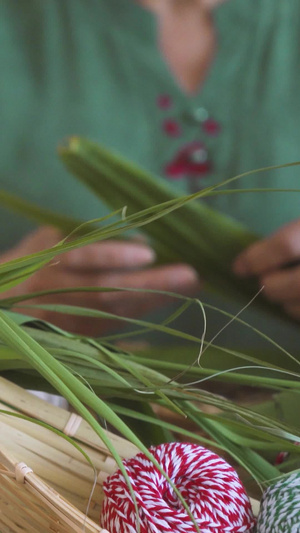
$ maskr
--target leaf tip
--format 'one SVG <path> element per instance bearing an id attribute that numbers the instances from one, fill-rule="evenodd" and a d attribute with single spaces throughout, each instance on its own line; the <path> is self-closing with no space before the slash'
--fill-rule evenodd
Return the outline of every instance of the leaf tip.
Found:
<path id="1" fill-rule="evenodd" d="M 58 152 L 60 156 L 62 156 L 66 154 L 66 153 L 70 151 L 74 152 L 77 151 L 78 147 L 80 143 L 80 137 L 78 136 L 72 136 L 65 139 L 64 140 L 58 147 Z"/>

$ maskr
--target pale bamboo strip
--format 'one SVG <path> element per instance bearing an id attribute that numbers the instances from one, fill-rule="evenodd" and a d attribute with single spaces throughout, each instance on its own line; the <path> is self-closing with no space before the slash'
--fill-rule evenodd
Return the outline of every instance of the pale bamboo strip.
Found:
<path id="1" fill-rule="evenodd" d="M 67 491 L 64 487 L 58 487 L 55 483 L 51 483 L 51 487 L 62 495 L 62 496 L 83 513 L 87 512 L 86 511 L 90 494 L 85 498 L 78 496 L 75 492 L 76 489 L 72 492 Z M 102 487 L 99 485 L 97 485 L 93 494 L 90 506 L 89 513 L 89 517 L 98 521 L 101 513 L 101 503 L 104 497 L 104 493 Z"/>
<path id="2" fill-rule="evenodd" d="M 259 513 L 260 506 L 260 502 L 252 498 L 250 498 L 250 500 L 254 516 L 257 517 Z"/>
<path id="3" fill-rule="evenodd" d="M 0 399 L 4 404 L 9 405 L 27 415 L 38 419 L 50 425 L 52 425 L 61 431 L 65 428 L 71 414 L 61 408 L 49 404 L 25 391 L 21 388 L 0 377 Z M 105 446 L 87 422 L 83 421 L 76 434 L 76 439 L 91 446 L 95 449 L 101 451 L 107 456 L 107 451 Z M 125 439 L 111 433 L 107 432 L 111 440 L 121 457 L 126 458 L 134 456 L 137 452 L 137 448 Z"/>
<path id="4" fill-rule="evenodd" d="M 69 456 L 74 458 L 86 464 L 86 460 L 80 452 L 66 440 L 62 438 L 60 438 L 54 433 L 52 431 L 38 425 L 16 417 L 0 414 L 0 424 L 1 421 L 7 425 L 15 428 L 49 445 L 52 449 L 56 449 L 61 451 Z M 88 446 L 83 443 L 80 443 L 81 448 L 87 453 L 95 467 L 99 470 L 103 469 L 107 455 Z M 0 410 L 3 409 L 14 413 L 19 412 L 15 409 L 9 408 L 0 401 Z"/>
<path id="5" fill-rule="evenodd" d="M 34 442 L 25 434 L 21 435 L 17 432 L 11 431 L 9 427 L 5 430 L 5 425 L 0 419 L 0 444 L 4 444 L 9 436 L 11 439 L 11 451 L 16 455 L 22 454 L 23 460 L 30 465 L 34 460 L 35 472 L 40 475 L 73 503 L 73 505 L 80 506 L 80 511 L 85 511 L 94 480 L 94 474 L 92 469 L 81 454 L 75 450 L 81 459 L 85 461 L 85 464 L 78 463 L 70 458 L 65 454 L 57 454 L 55 449 L 51 450 L 49 446 L 44 447 L 38 441 Z M 103 499 L 103 492 L 101 487 L 97 485 L 93 499 L 95 512 L 92 514 L 99 517 L 100 513 L 100 504 Z M 76 476 L 67 487 L 65 474 L 61 474 L 63 468 L 70 469 L 76 471 Z M 9 421 L 23 422 L 24 427 L 29 426 L 28 422 L 14 417 L 2 416 L 2 420 Z M 83 484 L 77 482 L 84 476 L 89 482 L 86 486 L 86 490 L 82 492 Z M 97 461 L 97 471 L 106 466 L 108 468 L 107 461 Z M 109 473 L 113 472 L 115 464 L 113 460 L 109 457 L 113 464 L 110 463 Z M 48 467 L 49 457 L 51 457 L 51 476 L 47 475 L 49 471 Z M 65 441 L 49 431 L 45 430 L 58 440 L 65 442 Z M 69 449 L 74 449 L 70 443 L 66 443 Z M 38 454 L 31 453 L 38 448 Z M 80 491 L 76 490 L 78 486 L 82 489 Z M 54 457 L 57 464 L 54 466 Z M 38 426 L 34 426 L 39 429 L 43 429 Z M 20 447 L 18 445 L 20 440 Z"/>
<path id="6" fill-rule="evenodd" d="M 1 509 L 0 512 L 0 519 L 1 533 L 24 533 L 24 529 L 22 529 L 15 524 L 5 515 L 5 516 L 1 514 Z M 5 529 L 1 529 L 4 527 L 5 527 Z"/>
<path id="7" fill-rule="evenodd" d="M 75 533 L 83 533 L 83 514 L 70 504 L 48 486 L 37 479 L 36 488 L 29 484 L 27 489 L 35 495 L 38 488 L 39 499 L 46 504 L 49 509 L 54 511 L 56 515 L 68 525 L 74 529 L 71 530 Z M 102 528 L 93 523 L 88 517 L 86 520 L 86 532 L 90 531 L 94 533 L 101 532 Z"/>
<path id="8" fill-rule="evenodd" d="M 47 530 L 47 527 L 52 519 L 47 508 L 44 508 L 40 505 L 36 505 L 32 496 L 27 491 L 22 488 L 22 485 L 11 482 L 5 484 L 5 479 L 3 476 L 1 489 L 6 488 L 9 493 L 10 499 L 10 505 L 13 512 L 9 514 L 12 516 L 18 509 L 18 520 L 17 518 L 18 525 L 23 520 L 25 520 L 24 524 L 27 524 L 27 526 L 30 531 L 36 528 L 37 533 Z"/>
<path id="9" fill-rule="evenodd" d="M 22 485 L 19 485 L 10 481 L 10 482 L 3 476 L 1 479 L 1 490 L 10 496 L 9 500 L 12 513 L 17 508 L 22 510 L 22 515 L 25 515 L 27 518 L 27 524 L 33 526 L 34 522 L 36 527 L 37 527 L 39 531 L 46 528 L 49 518 L 47 510 L 36 504 L 33 498 L 27 491 L 23 490 Z"/>
<path id="10" fill-rule="evenodd" d="M 11 452 L 18 456 L 22 454 L 23 459 L 27 464 L 34 465 L 34 471 L 46 481 L 83 512 L 85 511 L 94 481 L 94 474 L 92 469 L 87 463 L 83 465 L 72 460 L 69 461 L 67 455 L 61 454 L 57 457 L 54 450 L 52 455 L 50 447 L 45 448 L 46 452 L 43 452 L 42 444 L 40 448 L 38 441 L 34 442 L 29 438 L 26 443 L 22 437 L 23 446 L 18 446 L 15 434 L 4 431 L 0 420 L 0 446 L 5 444 L 8 437 L 12 436 Z M 97 505 L 96 515 L 100 516 L 100 507 L 104 496 L 103 491 L 101 486 L 97 485 L 93 497 L 94 507 Z M 70 465 L 74 475 L 71 477 L 66 475 L 65 468 L 70 471 Z M 114 462 L 110 463 L 111 470 L 108 473 L 115 471 Z M 37 455 L 31 451 L 38 449 Z M 84 484 L 83 475 L 88 482 Z M 106 464 L 106 469 L 109 470 L 109 465 Z M 49 457 L 51 457 L 51 461 L 49 464 Z M 110 461 L 114 461 L 110 457 Z M 54 465 L 54 458 L 56 463 Z"/>
<path id="11" fill-rule="evenodd" d="M 32 499 L 29 503 L 29 507 L 25 508 L 21 499 L 17 499 L 11 491 L 6 494 L 10 501 L 10 505 L 5 515 L 2 516 L 7 516 L 14 517 L 16 513 L 16 509 L 18 509 L 17 521 L 17 525 L 24 529 L 21 531 L 28 529 L 32 532 L 40 533 L 42 531 L 46 531 L 50 520 L 45 511 L 45 518 L 42 522 L 39 518 L 39 514 L 33 515 L 30 514 L 30 508 L 33 504 Z M 0 520 L 1 523 L 1 517 Z"/>
<path id="12" fill-rule="evenodd" d="M 51 520 L 55 522 L 59 521 L 59 529 L 56 530 L 60 533 L 67 533 L 71 532 L 78 533 L 83 533 L 83 525 L 84 515 L 66 501 L 57 493 L 40 480 L 34 473 L 32 473 L 26 476 L 26 488 L 33 496 L 37 496 L 39 503 L 45 504 L 48 513 L 49 531 L 56 531 L 55 529 L 51 529 L 50 524 Z M 102 531 L 101 527 L 94 523 L 90 519 L 86 519 L 86 533 L 97 533 Z M 26 507 L 22 504 L 22 514 L 24 514 Z M 22 484 L 16 487 L 17 492 Z M 13 493 L 15 488 L 13 484 L 13 489 L 10 488 Z M 40 511 L 35 508 L 35 512 L 39 513 Z M 8 451 L 4 454 L 8 457 Z M 53 515 L 51 518 L 51 511 L 53 511 Z M 1 486 L 5 487 L 5 482 Z M 64 526 L 68 526 L 66 530 Z M 28 531 L 32 532 L 29 528 Z"/>
<path id="13" fill-rule="evenodd" d="M 34 464 L 34 469 L 37 474 L 51 483 L 55 483 L 60 486 L 64 486 L 66 489 L 71 491 L 74 486 L 78 487 L 78 495 L 85 497 L 91 490 L 92 485 L 94 481 L 94 473 L 92 468 L 87 462 L 84 464 L 71 458 L 57 450 L 52 450 L 50 446 L 46 445 L 31 437 L 0 422 L 0 447 L 3 449 L 10 438 L 10 449 L 13 454 L 17 456 L 22 455 L 24 462 L 30 465 Z"/>
<path id="14" fill-rule="evenodd" d="M 45 531 L 61 533 L 82 533 L 85 519 L 85 515 L 78 509 L 65 500 L 62 496 L 39 479 L 35 474 L 26 475 L 26 480 L 23 486 L 4 476 L 0 476 L 1 480 L 6 479 L 6 483 L 0 483 L 0 501 L 8 500 L 3 494 L 9 482 L 10 506 L 14 508 L 17 523 L 13 524 L 10 518 L 2 514 L 0 523 L 3 524 L 13 532 L 32 533 Z M 29 457 L 39 464 L 41 459 L 39 447 L 34 455 L 31 450 L 21 447 L 20 442 L 14 442 L 19 438 L 24 444 L 24 437 L 27 446 L 35 445 L 39 446 L 38 440 L 31 437 L 7 425 L 4 435 L 5 424 L 3 422 L 0 433 L 1 461 L 0 471 L 9 467 L 11 475 L 14 470 L 13 465 L 17 462 L 13 457 L 11 451 L 5 450 L 1 441 L 1 437 L 9 438 L 14 450 L 23 461 L 25 451 Z M 89 518 L 86 519 L 85 529 L 86 533 L 100 533 L 103 529 L 98 525 L 100 517 L 100 505 L 96 501 L 92 505 L 93 515 L 96 519 L 96 523 Z M 86 469 L 86 466 L 71 458 L 67 464 L 67 468 L 75 474 L 73 484 L 78 488 L 82 484 L 78 474 L 78 465 Z M 54 450 L 56 463 L 58 457 L 61 462 L 61 470 L 64 471 L 64 466 L 68 458 L 66 454 Z M 51 456 L 51 448 L 42 443 L 43 452 L 50 453 L 50 468 L 53 463 Z M 42 517 L 44 522 L 35 529 L 34 519 L 41 520 Z M 27 520 L 28 529 L 19 529 L 18 522 L 24 525 Z M 91 482 L 84 499 L 87 500 L 91 490 L 92 484 Z M 64 480 L 66 478 L 65 474 L 60 477 Z M 27 517 L 24 518 L 24 511 Z M 30 461 L 30 466 L 34 465 Z"/>

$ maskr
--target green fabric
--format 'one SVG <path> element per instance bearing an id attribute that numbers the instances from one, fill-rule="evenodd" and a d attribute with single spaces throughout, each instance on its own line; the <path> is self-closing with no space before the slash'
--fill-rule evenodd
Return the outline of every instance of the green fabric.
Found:
<path id="1" fill-rule="evenodd" d="M 164 168 L 184 145 L 198 139 L 206 142 L 215 170 L 197 183 L 202 187 L 254 168 L 300 160 L 300 100 L 299 96 L 300 0 L 228 0 L 215 10 L 214 17 L 218 32 L 218 52 L 203 87 L 195 97 L 187 98 L 177 85 L 160 55 L 156 41 L 156 28 L 153 16 L 132 0 L 0 0 L 0 104 L 1 114 L 0 175 L 1 187 L 48 207 L 79 217 L 95 218 L 105 211 L 89 192 L 68 175 L 55 155 L 56 146 L 68 135 L 75 134 L 86 136 L 116 150 L 158 175 L 164 175 Z M 235 217 L 257 232 L 267 234 L 299 215 L 299 193 L 273 193 L 225 196 L 210 201 L 213 205 Z M 239 187 L 300 187 L 300 169 L 294 168 L 257 175 L 239 183 Z M 1 231 L 0 246 L 5 250 L 32 228 L 31 224 L 1 209 L 0 216 Z M 204 135 L 199 124 L 192 118 L 202 107 L 221 124 L 220 136 L 211 138 Z M 181 131 L 178 137 L 168 137 L 163 128 L 163 121 L 168 118 L 178 121 Z M 170 95 L 173 106 L 162 110 L 156 103 L 159 95 Z M 186 180 L 173 180 L 173 187 L 187 191 L 191 183 Z M 200 328 L 201 321 L 199 316 L 189 319 L 191 329 Z M 230 330 L 227 341 L 232 342 Z"/>

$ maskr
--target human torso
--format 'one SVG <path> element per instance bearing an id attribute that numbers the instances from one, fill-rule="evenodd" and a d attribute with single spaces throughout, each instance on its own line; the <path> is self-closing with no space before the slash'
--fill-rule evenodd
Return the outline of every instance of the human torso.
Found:
<path id="1" fill-rule="evenodd" d="M 154 17 L 134 2 L 122 0 L 26 0 L 26 5 L 15 0 L 2 0 L 2 26 L 0 99 L 3 139 L 0 145 L 0 183 L 2 187 L 48 207 L 84 218 L 93 218 L 103 213 L 103 206 L 64 170 L 56 155 L 56 147 L 67 135 L 76 134 L 87 136 L 117 151 L 165 179 L 178 191 L 192 191 L 252 169 L 299 160 L 300 148 L 299 136 L 300 110 L 299 86 L 300 8 L 298 0 L 229 0 L 215 11 L 214 22 L 217 34 L 217 53 L 199 92 L 192 97 L 187 97 L 174 80 L 158 50 Z M 219 209 L 239 219 L 252 229 L 263 234 L 274 230 L 284 223 L 299 216 L 299 193 L 251 194 L 217 196 L 208 201 Z M 259 188 L 264 187 L 299 188 L 300 169 L 294 168 L 260 174 L 240 181 L 237 187 Z M 0 209 L 0 225 L 9 229 L 1 234 L 1 248 L 8 247 L 32 226 Z"/>

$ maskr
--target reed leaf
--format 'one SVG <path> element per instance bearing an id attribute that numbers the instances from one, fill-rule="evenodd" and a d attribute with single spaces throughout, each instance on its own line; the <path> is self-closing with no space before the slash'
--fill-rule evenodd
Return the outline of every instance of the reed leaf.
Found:
<path id="1" fill-rule="evenodd" d="M 43 208 L 31 202 L 29 202 L 15 195 L 3 190 L 0 190 L 0 204 L 5 208 L 17 214 L 24 216 L 38 224 L 43 225 L 48 225 L 60 228 L 65 234 L 68 234 L 80 226 L 82 222 L 81 220 L 69 217 L 63 214 L 53 212 L 49 209 Z"/>
<path id="2" fill-rule="evenodd" d="M 147 369 L 147 377 L 155 380 L 155 373 L 151 373 L 150 369 L 157 370 L 174 380 L 178 380 L 178 372 L 184 377 L 184 381 L 196 379 L 203 383 L 210 377 L 216 380 L 234 383 L 253 385 L 270 388 L 290 388 L 299 389 L 299 372 L 293 371 L 287 371 L 287 353 L 282 349 L 283 357 L 280 366 L 264 362 L 265 352 L 261 358 L 220 347 L 204 342 L 204 351 L 208 346 L 207 361 L 226 361 L 226 369 L 221 371 L 216 365 L 214 368 L 200 367 L 196 364 L 202 339 L 196 336 L 192 336 L 163 324 L 155 324 L 135 319 L 128 319 L 132 324 L 152 330 L 157 330 L 166 334 L 191 341 L 197 345 L 194 349 L 186 345 L 179 348 L 174 346 L 169 348 L 157 347 L 143 351 L 139 354 L 135 355 L 128 353 L 126 357 L 127 365 L 130 361 L 143 364 L 143 370 Z M 95 340 L 90 340 L 88 345 L 86 339 L 79 345 L 79 340 L 66 343 L 62 337 L 72 338 L 71 334 L 64 332 L 49 324 L 40 321 L 40 326 L 45 330 L 50 330 L 45 333 L 36 329 L 31 329 L 31 334 L 51 350 L 51 353 L 74 365 L 78 364 L 77 360 L 82 353 L 82 366 L 87 366 L 101 352 L 101 364 L 111 365 L 111 352 L 113 356 L 118 353 L 118 349 L 107 344 L 97 341 L 97 348 L 93 351 L 92 345 L 95 346 Z M 121 317 L 96 310 L 70 306 L 52 305 L 42 307 L 58 312 L 65 312 L 78 314 L 83 316 L 87 315 L 98 318 L 109 317 L 119 320 L 126 320 Z M 23 317 L 23 323 L 36 325 L 36 321 L 27 317 Z M 22 316 L 13 314 L 13 318 L 22 323 Z M 116 368 L 119 373 L 122 368 L 116 364 Z M 31 295 L 20 297 L 21 300 L 32 296 Z M 61 336 L 50 334 L 51 330 Z M 246 362 L 252 363 L 243 369 Z M 181 363 L 184 354 L 185 364 Z M 94 364 L 93 371 L 98 374 Z M 140 386 L 140 382 L 136 382 L 136 387 Z M 106 351 L 109 346 L 110 352 Z"/>
<path id="3" fill-rule="evenodd" d="M 217 193 L 215 189 L 219 188 L 222 184 L 210 187 L 187 197 L 178 198 L 167 184 L 99 145 L 78 137 L 72 137 L 66 146 L 60 147 L 59 152 L 61 158 L 69 170 L 114 210 L 126 205 L 129 213 L 139 212 L 155 205 L 159 207 L 171 205 L 181 209 L 177 213 L 171 212 L 157 223 L 152 223 L 143 229 L 149 235 L 161 261 L 166 262 L 177 260 L 187 262 L 198 271 L 207 283 L 210 290 L 216 291 L 228 297 L 248 301 L 257 292 L 257 285 L 254 281 L 236 279 L 231 270 L 231 265 L 237 254 L 259 238 L 236 221 L 211 209 L 203 203 L 193 203 L 189 201 Z M 282 318 L 287 318 L 277 305 L 271 304 L 261 296 L 253 303 Z M 223 181 L 226 184 L 242 176 Z M 243 174 L 248 176 L 255 171 Z M 268 167 L 274 169 L 280 167 Z"/>

